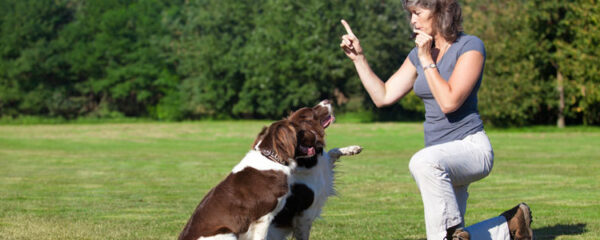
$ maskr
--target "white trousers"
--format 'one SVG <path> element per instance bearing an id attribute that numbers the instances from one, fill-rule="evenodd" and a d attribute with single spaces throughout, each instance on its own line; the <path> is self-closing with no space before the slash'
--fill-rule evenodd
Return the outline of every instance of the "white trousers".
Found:
<path id="1" fill-rule="evenodd" d="M 441 240 L 445 238 L 447 229 L 458 225 L 464 228 L 464 216 L 466 209 L 468 195 L 467 191 L 469 184 L 485 177 L 489 174 L 493 166 L 493 151 L 489 139 L 483 130 L 463 139 L 427 147 L 414 154 L 409 163 L 409 169 L 420 190 L 424 206 L 427 240 Z M 476 224 L 466 228 L 472 239 L 483 240 L 487 239 L 494 240 L 510 240 L 509 230 L 505 217 L 499 216 Z"/>

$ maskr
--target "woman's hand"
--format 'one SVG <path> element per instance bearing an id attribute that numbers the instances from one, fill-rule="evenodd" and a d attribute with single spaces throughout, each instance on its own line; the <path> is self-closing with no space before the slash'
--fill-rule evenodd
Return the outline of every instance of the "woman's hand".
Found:
<path id="1" fill-rule="evenodd" d="M 420 61 L 422 66 L 425 66 L 434 62 L 431 55 L 431 50 L 433 41 L 433 37 L 424 32 L 420 30 L 415 30 L 413 31 L 417 34 L 416 37 L 415 42 L 417 46 L 418 50 L 418 57 Z"/>
<path id="2" fill-rule="evenodd" d="M 345 54 L 353 61 L 357 61 L 356 60 L 364 57 L 362 48 L 360 45 L 358 38 L 355 36 L 350 27 L 346 21 L 342 19 L 341 22 L 348 33 L 342 36 L 342 41 L 339 46 L 344 50 Z"/>

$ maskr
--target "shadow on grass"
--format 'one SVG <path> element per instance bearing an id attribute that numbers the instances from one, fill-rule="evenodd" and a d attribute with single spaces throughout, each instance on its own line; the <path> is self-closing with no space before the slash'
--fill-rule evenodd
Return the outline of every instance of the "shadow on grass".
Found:
<path id="1" fill-rule="evenodd" d="M 576 224 L 558 224 L 553 226 L 549 226 L 535 229 L 533 229 L 534 235 L 535 240 L 555 240 L 558 236 L 571 235 L 579 235 L 585 233 L 586 224 L 582 223 Z M 403 239 L 418 240 L 427 240 L 422 238 L 405 238 Z"/>
<path id="2" fill-rule="evenodd" d="M 553 240 L 557 238 L 555 237 L 566 235 L 579 235 L 585 233 L 586 224 L 582 223 L 576 224 L 558 224 L 553 226 L 549 226 L 535 229 L 533 229 L 535 240 Z"/>

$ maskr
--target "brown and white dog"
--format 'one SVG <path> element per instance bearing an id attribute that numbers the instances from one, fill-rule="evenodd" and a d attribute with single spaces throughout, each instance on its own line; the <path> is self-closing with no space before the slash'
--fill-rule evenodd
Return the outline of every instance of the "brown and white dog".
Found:
<path id="1" fill-rule="evenodd" d="M 273 221 L 269 227 L 267 239 L 272 240 L 276 240 L 285 239 L 293 234 L 294 238 L 298 240 L 304 240 L 309 239 L 310 231 L 313 221 L 319 216 L 328 197 L 335 194 L 333 183 L 335 162 L 342 156 L 357 154 L 361 152 L 362 148 L 358 146 L 351 146 L 343 148 L 336 148 L 326 152 L 324 151 L 325 143 L 325 134 L 324 130 L 334 121 L 334 117 L 332 107 L 328 100 L 324 100 L 312 108 L 302 108 L 292 113 L 287 119 L 290 121 L 313 131 L 311 136 L 316 136 L 315 143 L 310 145 L 315 146 L 316 155 L 311 155 L 299 156 L 296 158 L 297 166 L 292 172 L 291 194 L 286 196 L 286 200 L 282 210 L 274 217 Z"/>
<path id="2" fill-rule="evenodd" d="M 315 155 L 316 133 L 306 124 L 299 124 L 285 119 L 276 122 L 264 128 L 255 141 L 252 149 L 233 169 L 231 173 L 205 196 L 196 209 L 179 236 L 179 240 L 198 239 L 265 239 L 267 235 L 269 226 L 274 217 L 281 211 L 290 195 L 294 178 L 292 173 L 297 165 L 294 158 L 301 157 L 309 157 Z"/>

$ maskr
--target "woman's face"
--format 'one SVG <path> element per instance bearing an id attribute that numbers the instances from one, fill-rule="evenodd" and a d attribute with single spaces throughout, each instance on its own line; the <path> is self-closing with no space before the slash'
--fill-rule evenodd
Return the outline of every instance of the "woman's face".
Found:
<path id="1" fill-rule="evenodd" d="M 411 18 L 410 22 L 414 29 L 422 31 L 428 34 L 429 35 L 433 36 L 434 32 L 433 27 L 433 20 L 432 11 L 422 7 L 418 6 L 411 6 L 413 7 L 409 7 L 409 9 L 412 15 Z"/>

